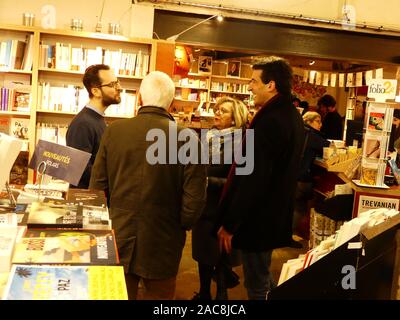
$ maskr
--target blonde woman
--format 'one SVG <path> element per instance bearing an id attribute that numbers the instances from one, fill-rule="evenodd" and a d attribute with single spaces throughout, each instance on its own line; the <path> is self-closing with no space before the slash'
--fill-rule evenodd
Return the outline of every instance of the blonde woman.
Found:
<path id="1" fill-rule="evenodd" d="M 312 164 L 317 156 L 322 156 L 323 147 L 329 147 L 329 141 L 323 138 L 320 130 L 322 125 L 321 116 L 319 113 L 312 111 L 308 111 L 303 116 L 304 126 L 305 124 L 306 136 L 304 150 L 300 166 L 300 172 L 298 176 L 295 205 L 295 210 L 293 220 L 293 231 L 304 238 L 308 238 L 308 226 L 309 222 L 308 215 L 308 201 L 313 197 L 313 182 L 311 170 Z"/>
<path id="2" fill-rule="evenodd" d="M 224 164 L 224 145 L 232 143 L 233 133 L 234 129 L 245 129 L 247 121 L 248 114 L 246 106 L 241 101 L 228 97 L 223 97 L 219 99 L 214 107 L 215 117 L 214 128 L 209 131 L 208 135 L 210 150 L 210 165 L 208 168 L 208 178 L 207 203 L 202 215 L 192 231 L 192 258 L 198 262 L 200 285 L 200 292 L 195 295 L 192 299 L 207 300 L 211 300 L 211 281 L 215 274 L 217 285 L 216 300 L 225 300 L 228 298 L 227 293 L 227 288 L 233 287 L 239 283 L 238 277 L 232 270 L 232 266 L 240 265 L 240 258 L 236 252 L 229 256 L 221 258 L 217 240 L 212 234 L 217 216 L 217 207 L 222 190 L 230 169 L 231 163 Z M 222 164 L 211 164 L 211 158 L 213 154 L 218 154 Z M 212 144 L 211 141 L 215 137 L 220 137 L 218 144 Z"/>

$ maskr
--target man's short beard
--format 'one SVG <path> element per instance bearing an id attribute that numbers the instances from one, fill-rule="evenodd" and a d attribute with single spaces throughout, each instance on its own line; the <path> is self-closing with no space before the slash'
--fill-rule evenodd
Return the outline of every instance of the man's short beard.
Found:
<path id="1" fill-rule="evenodd" d="M 121 100 L 120 98 L 118 99 L 110 97 L 104 97 L 103 95 L 102 100 L 102 102 L 103 106 L 107 107 L 112 104 L 119 104 Z"/>

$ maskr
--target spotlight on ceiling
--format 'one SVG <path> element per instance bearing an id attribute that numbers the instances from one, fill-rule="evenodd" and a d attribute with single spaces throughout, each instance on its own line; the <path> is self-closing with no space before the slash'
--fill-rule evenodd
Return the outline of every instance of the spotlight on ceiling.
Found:
<path id="1" fill-rule="evenodd" d="M 311 60 L 309 63 L 309 65 L 314 65 L 315 64 L 315 60 Z"/>

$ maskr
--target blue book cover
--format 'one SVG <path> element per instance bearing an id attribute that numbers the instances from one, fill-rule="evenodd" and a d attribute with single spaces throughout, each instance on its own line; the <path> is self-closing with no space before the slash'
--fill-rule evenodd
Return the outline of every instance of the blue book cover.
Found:
<path id="1" fill-rule="evenodd" d="M 5 294 L 4 299 L 9 300 L 72 300 L 70 299 L 84 300 L 88 300 L 88 275 L 85 267 L 76 267 L 78 268 L 64 267 L 36 266 L 24 265 L 14 265 L 10 275 L 11 281 L 9 291 Z"/>

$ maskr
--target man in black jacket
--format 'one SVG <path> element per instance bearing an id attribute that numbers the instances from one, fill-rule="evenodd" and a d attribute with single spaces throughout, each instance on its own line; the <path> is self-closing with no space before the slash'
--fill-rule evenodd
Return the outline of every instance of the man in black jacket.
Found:
<path id="1" fill-rule="evenodd" d="M 271 57 L 264 62 L 254 65 L 252 77 L 248 88 L 254 95 L 254 103 L 259 109 L 248 128 L 254 132 L 254 169 L 249 175 L 238 175 L 234 173 L 240 165 L 233 165 L 220 201 L 219 212 L 218 236 L 221 249 L 230 253 L 232 246 L 241 249 L 242 253 L 245 284 L 249 299 L 256 299 L 265 300 L 268 292 L 274 285 L 269 269 L 273 249 L 288 246 L 291 241 L 294 197 L 301 153 L 304 141 L 304 126 L 299 112 L 292 106 L 291 97 L 292 69 L 285 60 L 275 57 Z"/>
<path id="2" fill-rule="evenodd" d="M 343 122 L 342 118 L 336 109 L 336 101 L 333 96 L 326 94 L 320 98 L 317 104 L 321 108 L 327 108 L 327 114 L 323 117 L 322 122 L 322 126 L 321 131 L 325 139 L 342 140 L 343 136 Z"/>
<path id="3" fill-rule="evenodd" d="M 91 153 L 91 157 L 77 187 L 87 189 L 89 185 L 91 170 L 95 160 L 96 155 L 99 149 L 100 141 L 106 127 L 104 117 L 104 113 L 108 106 L 112 104 L 117 104 L 121 102 L 120 94 L 121 88 L 119 82 L 112 71 L 109 66 L 102 64 L 98 64 L 87 67 L 83 79 L 83 83 L 89 95 L 90 99 L 88 103 L 74 118 L 69 126 L 66 137 L 67 146 Z"/>

